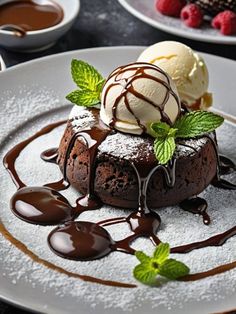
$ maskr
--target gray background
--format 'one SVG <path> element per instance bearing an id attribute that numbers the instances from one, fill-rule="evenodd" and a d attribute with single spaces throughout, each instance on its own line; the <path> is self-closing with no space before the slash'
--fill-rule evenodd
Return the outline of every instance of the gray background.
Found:
<path id="1" fill-rule="evenodd" d="M 149 45 L 161 40 L 178 40 L 190 46 L 196 50 L 218 55 L 236 60 L 236 46 L 219 45 L 204 43 L 193 41 L 168 34 L 153 28 L 140 21 L 124 10 L 116 0 L 81 0 L 81 11 L 72 29 L 53 47 L 43 52 L 31 54 L 14 53 L 6 50 L 0 47 L 0 53 L 8 67 L 25 61 L 55 53 L 77 49 L 104 46 L 129 45 Z M 29 312 L 21 310 L 0 301 L 0 314 L 25 314 Z"/>

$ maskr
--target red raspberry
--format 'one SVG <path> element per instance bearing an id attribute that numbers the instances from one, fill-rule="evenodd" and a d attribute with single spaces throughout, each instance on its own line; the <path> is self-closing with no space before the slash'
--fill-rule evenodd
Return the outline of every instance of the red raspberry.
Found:
<path id="1" fill-rule="evenodd" d="M 224 35 L 231 35 L 235 33 L 236 33 L 236 15 L 233 11 L 227 10 L 225 11 L 224 11 L 215 16 L 215 17 L 212 21 L 212 27 L 218 29 L 220 29 L 220 32 Z"/>
<path id="2" fill-rule="evenodd" d="M 176 17 L 179 17 L 180 15 L 181 9 L 185 6 L 186 2 L 186 0 L 156 0 L 156 4 L 155 5 L 157 10 L 163 14 L 164 15 Z"/>
<path id="3" fill-rule="evenodd" d="M 194 4 L 187 4 L 181 11 L 181 18 L 184 22 L 186 26 L 193 28 L 199 28 L 201 25 L 203 21 L 203 15 L 204 15 L 201 9 L 198 5 Z"/>

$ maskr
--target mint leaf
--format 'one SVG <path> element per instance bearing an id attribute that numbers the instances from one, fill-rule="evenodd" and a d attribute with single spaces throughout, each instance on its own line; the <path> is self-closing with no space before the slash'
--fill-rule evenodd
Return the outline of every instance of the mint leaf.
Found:
<path id="1" fill-rule="evenodd" d="M 172 280 L 175 280 L 188 274 L 189 274 L 190 269 L 183 263 L 174 259 L 167 259 L 164 263 L 159 266 L 159 274 L 162 276 Z"/>
<path id="2" fill-rule="evenodd" d="M 175 149 L 176 146 L 174 137 L 172 136 L 162 139 L 156 139 L 154 142 L 154 152 L 156 157 L 160 164 L 166 164 L 172 157 L 174 153 Z"/>
<path id="3" fill-rule="evenodd" d="M 157 274 L 159 273 L 158 269 L 153 268 L 150 263 L 141 263 L 134 268 L 133 273 L 133 274 L 135 278 L 136 279 L 142 283 L 148 285 L 152 285 L 155 283 Z"/>
<path id="4" fill-rule="evenodd" d="M 66 100 L 67 99 L 76 105 L 89 107 L 98 104 L 100 101 L 101 93 L 105 80 L 102 76 L 94 67 L 83 61 L 79 60 L 73 59 L 71 63 L 71 68 L 72 78 L 79 88 L 78 90 L 72 92 L 66 96 Z"/>
<path id="5" fill-rule="evenodd" d="M 148 262 L 152 259 L 151 258 L 141 251 L 137 251 L 136 250 L 135 255 L 140 262 L 143 263 Z"/>
<path id="6" fill-rule="evenodd" d="M 225 121 L 222 117 L 211 112 L 205 111 L 194 111 L 189 113 L 188 113 L 183 116 L 179 119 L 178 119 L 174 125 L 174 128 L 178 129 L 176 133 L 176 138 L 189 138 L 203 135 L 206 133 L 214 131 L 217 128 Z"/>
<path id="7" fill-rule="evenodd" d="M 91 65 L 81 60 L 79 60 L 73 59 L 71 65 L 71 71 L 72 77 L 74 81 L 80 89 L 86 89 L 92 91 L 101 91 L 101 82 L 105 82 L 101 74 Z"/>
<path id="8" fill-rule="evenodd" d="M 170 247 L 168 243 L 160 243 L 155 250 L 154 253 L 153 257 L 158 264 L 162 264 L 169 256 L 170 252 Z"/>
<path id="9" fill-rule="evenodd" d="M 88 106 L 93 106 L 99 103 L 100 101 L 96 92 L 94 92 L 86 90 L 75 90 L 66 96 L 66 100 L 67 99 L 73 103 L 80 106 L 85 106 L 90 107 Z"/>
<path id="10" fill-rule="evenodd" d="M 160 280 L 158 281 L 157 275 L 165 277 L 171 280 L 175 280 L 179 278 L 187 275 L 190 271 L 188 267 L 183 263 L 174 259 L 168 259 L 170 252 L 170 247 L 168 243 L 160 243 L 156 248 L 154 252 L 153 257 L 150 257 L 141 251 L 138 251 L 134 254 L 141 263 L 134 268 L 133 273 L 134 277 L 139 281 L 144 284 L 149 285 L 155 285 L 160 284 Z"/>
<path id="11" fill-rule="evenodd" d="M 170 129 L 170 127 L 167 123 L 161 122 L 157 122 L 159 123 L 152 123 L 150 127 L 154 137 L 159 138 L 165 138 L 167 136 Z"/>

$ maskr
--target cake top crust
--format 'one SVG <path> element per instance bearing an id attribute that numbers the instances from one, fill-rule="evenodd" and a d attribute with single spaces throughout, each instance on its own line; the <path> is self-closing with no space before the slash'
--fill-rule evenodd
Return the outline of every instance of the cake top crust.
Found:
<path id="1" fill-rule="evenodd" d="M 150 136 L 144 136 L 132 135 L 119 132 L 115 132 L 107 136 L 107 138 L 102 142 L 98 148 L 98 157 L 104 154 L 115 157 L 119 157 L 123 159 L 128 160 L 142 159 L 148 161 L 157 162 L 154 154 L 153 143 L 154 139 Z M 84 107 L 74 106 L 71 111 L 69 117 L 69 122 L 74 132 L 77 132 L 84 129 L 88 129 L 92 127 L 95 123 L 97 118 L 94 115 L 90 109 Z M 187 139 L 179 140 L 176 146 L 175 157 L 178 158 L 186 158 L 195 154 L 210 140 L 207 136 L 191 139 Z"/>

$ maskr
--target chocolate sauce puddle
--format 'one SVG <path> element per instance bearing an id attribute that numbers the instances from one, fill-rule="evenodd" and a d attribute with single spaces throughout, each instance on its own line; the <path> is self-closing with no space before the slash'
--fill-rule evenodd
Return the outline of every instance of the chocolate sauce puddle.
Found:
<path id="1" fill-rule="evenodd" d="M 195 214 L 201 215 L 203 219 L 203 221 L 205 225 L 209 225 L 211 221 L 210 217 L 209 216 L 206 211 L 208 206 L 208 205 L 205 199 L 198 197 L 195 197 L 185 200 L 178 205 L 184 210 L 192 213 Z"/>
<path id="2" fill-rule="evenodd" d="M 135 251 L 130 244 L 140 236 L 149 238 L 156 246 L 161 241 L 156 235 L 160 227 L 161 217 L 147 206 L 147 189 L 150 179 L 157 169 L 162 169 L 165 177 L 167 186 L 173 187 L 175 183 L 175 158 L 165 166 L 158 164 L 154 169 L 148 169 L 140 163 L 130 162 L 137 176 L 139 191 L 138 208 L 127 217 L 117 217 L 94 223 L 86 221 L 74 221 L 82 211 L 98 209 L 102 204 L 94 192 L 94 185 L 96 170 L 96 159 L 98 147 L 113 130 L 105 125 L 98 119 L 98 110 L 91 109 L 97 121 L 92 128 L 82 130 L 74 134 L 69 141 L 64 162 L 63 173 L 64 178 L 58 182 L 50 183 L 41 187 L 27 187 L 20 179 L 15 168 L 15 161 L 23 149 L 32 141 L 38 137 L 48 133 L 67 121 L 58 122 L 47 126 L 28 139 L 20 143 L 7 153 L 4 159 L 4 164 L 18 190 L 11 199 L 11 208 L 16 216 L 28 222 L 45 225 L 62 224 L 51 231 L 48 237 L 48 243 L 51 250 L 60 256 L 75 260 L 91 260 L 104 257 L 114 251 L 118 251 L 134 255 Z M 67 164 L 76 141 L 79 137 L 83 139 L 88 149 L 89 155 L 88 183 L 87 194 L 77 200 L 75 208 L 67 200 L 58 190 L 68 188 L 66 172 Z M 0 224 L 0 231 L 6 238 L 34 260 L 49 268 L 82 280 L 111 285 L 131 288 L 136 286 L 116 282 L 103 280 L 87 276 L 71 273 L 38 257 L 17 240 Z M 210 238 L 206 240 L 177 247 L 171 249 L 171 253 L 186 253 L 203 247 L 223 245 L 228 239 L 236 234 L 236 226 L 223 233 Z M 207 202 L 197 197 L 180 203 L 184 209 L 202 215 L 206 224 L 211 220 L 206 213 Z M 131 231 L 130 235 L 119 241 L 114 241 L 104 227 L 120 223 L 128 223 Z M 236 262 L 224 265 L 202 273 L 190 275 L 180 279 L 186 281 L 202 279 L 220 273 L 236 267 Z M 42 153 L 41 158 L 48 162 L 57 163 L 57 148 L 52 148 Z M 235 165 L 227 158 L 222 158 L 217 155 L 219 160 L 218 169 L 223 165 L 224 171 L 231 172 Z M 211 138 L 215 148 L 217 153 L 216 142 Z M 54 184 L 55 189 L 51 188 Z"/>
<path id="3" fill-rule="evenodd" d="M 23 187 L 16 192 L 11 199 L 10 205 L 13 212 L 17 217 L 23 220 L 33 224 L 48 225 L 53 225 L 62 223 L 74 219 L 75 215 L 72 207 L 64 196 L 55 190 L 47 187 Z"/>

